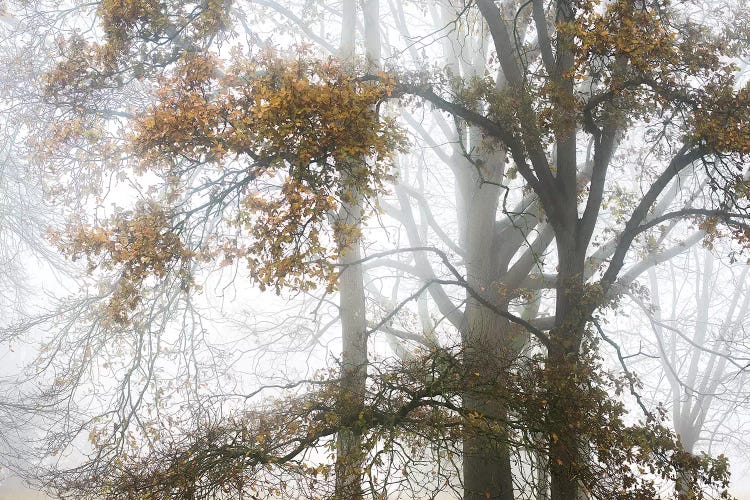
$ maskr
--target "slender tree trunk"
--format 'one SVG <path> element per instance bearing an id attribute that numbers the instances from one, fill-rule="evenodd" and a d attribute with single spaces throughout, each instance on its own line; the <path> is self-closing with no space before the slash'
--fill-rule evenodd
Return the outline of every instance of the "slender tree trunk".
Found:
<path id="1" fill-rule="evenodd" d="M 342 273 L 339 280 L 340 312 L 342 331 L 342 359 L 341 392 L 339 412 L 341 420 L 352 423 L 340 431 L 337 437 L 337 455 L 335 467 L 335 498 L 339 500 L 358 500 L 363 498 L 362 476 L 366 452 L 363 448 L 361 431 L 356 424 L 365 403 L 368 359 L 367 349 L 368 345 L 363 270 L 361 263 L 362 255 L 360 237 L 341 252 Z M 379 9 L 378 0 L 368 0 L 363 3 L 367 65 L 376 67 L 380 60 Z M 354 56 L 356 13 L 356 0 L 344 0 L 340 54 L 343 60 L 351 60 Z M 363 212 L 361 196 L 356 192 L 351 201 L 342 205 L 339 221 L 360 231 Z M 368 160 L 364 157 L 350 158 L 352 167 Z M 342 176 L 344 183 L 348 174 L 344 172 Z"/>
<path id="2" fill-rule="evenodd" d="M 342 251 L 340 258 L 342 272 L 339 281 L 340 312 L 342 333 L 341 378 L 341 394 L 339 404 L 339 417 L 344 421 L 354 422 L 364 405 L 368 361 L 367 354 L 366 319 L 362 266 L 358 263 L 361 259 L 361 247 L 359 238 Z M 361 443 L 361 433 L 355 428 L 350 427 L 341 429 L 337 436 L 337 450 L 335 468 L 335 498 L 339 500 L 357 500 L 363 497 L 361 482 L 361 470 L 364 458 Z M 351 60 L 354 56 L 356 16 L 356 0 L 344 0 L 340 52 L 342 60 Z M 339 221 L 360 230 L 361 212 L 358 197 L 355 195 L 353 202 L 344 204 L 338 217 Z M 359 161 L 359 158 L 350 160 L 353 163 Z"/>
<path id="3" fill-rule="evenodd" d="M 534 451 L 535 465 L 536 483 L 537 497 L 536 495 L 537 500 L 549 500 L 550 483 L 549 474 L 549 462 L 545 452 L 541 451 Z"/>
<path id="4" fill-rule="evenodd" d="M 364 404 L 368 363 L 364 288 L 361 264 L 356 263 L 361 260 L 360 242 L 358 240 L 343 252 L 340 259 L 343 270 L 339 282 L 341 323 L 342 327 L 342 359 L 340 417 L 343 421 L 355 422 Z M 365 456 L 362 446 L 360 431 L 354 425 L 341 430 L 337 437 L 337 457 L 335 466 L 336 484 L 335 497 L 340 500 L 354 500 L 362 498 L 361 479 L 362 466 Z M 357 203 L 343 207 L 358 225 L 356 216 L 361 212 Z"/>

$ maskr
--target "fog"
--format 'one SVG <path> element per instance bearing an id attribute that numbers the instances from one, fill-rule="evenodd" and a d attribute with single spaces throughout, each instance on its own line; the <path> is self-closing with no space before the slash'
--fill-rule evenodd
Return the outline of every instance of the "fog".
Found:
<path id="1" fill-rule="evenodd" d="M 0 230 L 0 468 L 0 498 L 432 498 L 564 500 L 574 498 L 750 498 L 750 384 L 750 281 L 750 184 L 749 9 L 742 0 L 612 0 L 338 1 L 257 0 L 57 2 L 36 0 L 0 2 Z"/>

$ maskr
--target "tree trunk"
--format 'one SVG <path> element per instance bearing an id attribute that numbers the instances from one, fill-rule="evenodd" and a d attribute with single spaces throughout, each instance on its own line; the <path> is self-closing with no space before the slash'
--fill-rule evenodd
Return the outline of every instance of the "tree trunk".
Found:
<path id="1" fill-rule="evenodd" d="M 572 396 L 578 391 L 572 376 L 574 369 L 574 363 L 570 358 L 570 353 L 561 351 L 549 357 L 550 386 L 551 390 L 548 394 L 549 399 L 548 418 L 550 429 L 550 437 L 549 441 L 550 451 L 549 463 L 550 475 L 550 500 L 573 500 L 577 498 L 578 490 L 577 469 L 580 465 L 579 441 L 578 433 L 569 417 L 571 406 L 575 405 L 576 398 Z"/>
<path id="2" fill-rule="evenodd" d="M 342 273 L 339 279 L 340 311 L 342 334 L 342 359 L 341 392 L 339 404 L 339 417 L 350 424 L 340 430 L 337 436 L 337 452 L 335 468 L 335 498 L 339 500 L 358 500 L 363 498 L 362 476 L 366 452 L 362 446 L 361 430 L 356 424 L 365 404 L 368 358 L 367 348 L 368 344 L 361 243 L 358 237 L 351 245 L 343 249 L 340 258 Z M 363 3 L 366 53 L 369 68 L 378 67 L 380 56 L 379 19 L 379 0 L 368 0 Z M 340 54 L 343 59 L 353 59 L 356 21 L 356 0 L 344 0 Z M 354 191 L 351 202 L 343 203 L 338 218 L 346 225 L 360 231 L 363 212 L 361 195 Z M 351 166 L 368 161 L 365 157 L 350 158 Z M 345 186 L 347 174 L 346 170 L 341 175 Z"/>
<path id="3" fill-rule="evenodd" d="M 463 445 L 464 500 L 492 499 L 510 500 L 514 498 L 510 450 L 507 433 L 503 426 L 507 416 L 507 408 L 501 399 L 504 363 L 512 354 L 504 344 L 511 330 L 506 320 L 498 321 L 498 316 L 477 304 L 471 304 L 466 306 L 469 325 L 474 324 L 475 328 L 469 327 L 470 337 L 465 344 L 465 377 L 470 383 L 463 397 L 463 407 L 468 412 L 476 412 L 487 422 L 468 429 Z"/>
<path id="4" fill-rule="evenodd" d="M 344 421 L 355 422 L 364 405 L 368 361 L 364 289 L 361 264 L 353 264 L 361 259 L 360 241 L 343 251 L 340 259 L 343 269 L 339 282 L 341 323 L 342 327 L 342 352 L 341 395 L 339 410 L 340 418 Z M 365 455 L 362 445 L 360 432 L 354 425 L 341 429 L 337 437 L 337 455 L 335 467 L 336 482 L 335 498 L 339 500 L 356 500 L 363 497 L 361 486 L 361 473 Z M 359 207 L 355 204 L 345 208 L 350 214 L 359 212 Z"/>
<path id="5" fill-rule="evenodd" d="M 502 427 L 507 415 L 507 409 L 499 394 L 503 393 L 503 373 L 525 343 L 525 337 L 512 328 L 508 322 L 470 297 L 467 301 L 465 316 L 466 324 L 463 335 L 467 389 L 463 396 L 464 411 L 475 412 L 486 420 L 486 424 L 468 428 L 463 444 L 463 475 L 465 500 L 485 499 L 510 500 L 514 498 L 510 451 L 507 433 Z M 503 292 L 500 288 L 499 248 L 494 238 L 500 188 L 491 181 L 499 182 L 503 177 L 504 153 L 499 153 L 482 158 L 483 172 L 473 180 L 471 192 L 463 194 L 471 220 L 465 224 L 465 238 L 467 253 L 467 276 L 470 286 L 476 290 L 484 291 L 488 297 L 499 297 Z M 477 175 L 474 166 L 467 166 L 467 174 Z M 470 141 L 479 145 L 480 137 L 470 137 Z M 507 303 L 499 303 L 498 307 L 507 307 Z M 470 133 L 478 133 L 472 129 Z"/>
<path id="6" fill-rule="evenodd" d="M 580 348 L 587 317 L 582 301 L 584 288 L 583 274 L 585 254 L 578 246 L 577 233 L 574 226 L 569 231 L 557 231 L 558 261 L 559 274 L 556 290 L 556 324 L 550 335 L 552 343 L 548 353 L 548 366 L 549 378 L 547 395 L 548 403 L 549 440 L 550 494 L 550 500 L 573 500 L 577 498 L 579 489 L 578 479 L 581 462 L 579 433 L 575 416 L 578 402 L 577 366 Z"/>
<path id="7" fill-rule="evenodd" d="M 506 321 L 497 321 L 497 315 L 484 309 L 473 314 L 468 314 L 469 322 L 482 317 L 486 320 L 484 324 L 472 331 L 471 339 L 465 342 L 465 377 L 468 382 L 466 391 L 463 396 L 463 407 L 466 412 L 476 412 L 486 422 L 476 427 L 468 429 L 463 444 L 464 500 L 485 499 L 512 500 L 514 496 L 509 437 L 503 426 L 507 418 L 507 409 L 502 397 L 504 380 L 502 375 L 506 361 L 513 356 L 515 349 L 505 344 L 512 330 Z"/>

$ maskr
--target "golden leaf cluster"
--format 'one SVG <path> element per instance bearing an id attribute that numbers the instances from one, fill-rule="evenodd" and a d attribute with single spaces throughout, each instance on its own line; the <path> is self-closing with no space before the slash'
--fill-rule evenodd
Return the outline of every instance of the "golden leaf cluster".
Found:
<path id="1" fill-rule="evenodd" d="M 90 268 L 116 272 L 118 277 L 108 308 L 113 323 L 124 323 L 142 300 L 148 284 L 175 274 L 190 285 L 189 263 L 196 259 L 224 266 L 244 261 L 258 286 L 304 290 L 323 284 L 332 289 L 337 278 L 336 264 L 339 253 L 360 236 L 355 222 L 346 216 L 350 204 L 368 205 L 389 181 L 392 156 L 405 142 L 393 119 L 381 117 L 378 108 L 390 96 L 394 81 L 383 76 L 365 81 L 338 66 L 335 61 L 288 60 L 269 53 L 252 60 L 239 54 L 225 67 L 214 55 L 192 55 L 183 59 L 170 76 L 162 79 L 155 104 L 132 122 L 129 152 L 137 160 L 136 172 L 157 179 L 159 198 L 141 202 L 135 210 L 119 214 L 98 225 L 71 224 L 67 231 L 52 236 L 58 245 L 75 258 L 87 257 Z M 190 241 L 192 230 L 218 213 L 221 219 L 201 241 Z M 82 131 L 78 127 L 62 134 L 62 139 Z"/>
<path id="2" fill-rule="evenodd" d="M 713 150 L 719 152 L 732 152 L 746 155 L 750 153 L 750 86 L 746 86 L 736 91 L 730 87 L 713 89 L 706 102 L 698 111 L 694 119 L 694 133 L 696 138 L 704 143 Z"/>
<path id="3" fill-rule="evenodd" d="M 654 119 L 661 121 L 665 116 L 676 115 L 684 117 L 684 121 L 679 120 L 686 140 L 704 145 L 713 152 L 747 154 L 750 150 L 750 88 L 736 89 L 736 68 L 731 62 L 731 53 L 720 34 L 711 33 L 707 27 L 686 21 L 676 24 L 670 16 L 670 6 L 668 0 L 662 0 L 647 5 L 631 0 L 618 0 L 604 4 L 598 0 L 577 1 L 578 12 L 573 21 L 559 24 L 558 31 L 572 36 L 575 61 L 573 78 L 592 79 L 601 85 L 597 88 L 601 96 L 609 94 L 609 116 L 616 112 L 628 120 L 640 119 L 648 123 Z M 573 103 L 563 103 L 566 109 Z"/>
<path id="4" fill-rule="evenodd" d="M 638 8 L 633 0 L 619 0 L 608 2 L 602 9 L 599 1 L 579 2 L 579 12 L 574 21 L 559 26 L 560 32 L 573 34 L 576 41 L 575 50 L 578 68 L 589 68 L 594 59 L 606 56 L 624 56 L 633 67 L 643 73 L 652 73 L 659 70 L 668 73 L 669 67 L 679 62 L 677 49 L 675 45 L 676 35 L 662 20 L 656 10 Z"/>
<path id="5" fill-rule="evenodd" d="M 388 181 L 392 155 L 404 142 L 393 120 L 379 116 L 377 107 L 390 95 L 392 83 L 385 79 L 364 82 L 342 69 L 334 61 L 288 60 L 268 54 L 255 60 L 239 57 L 225 70 L 216 58 L 206 55 L 192 56 L 184 60 L 174 77 L 164 82 L 157 104 L 137 122 L 133 139 L 133 150 L 142 160 L 143 167 L 170 175 L 176 157 L 196 164 L 211 163 L 220 171 L 225 168 L 241 168 L 244 174 L 230 183 L 216 187 L 220 192 L 230 191 L 241 200 L 239 213 L 231 220 L 249 239 L 247 246 L 220 249 L 224 258 L 245 257 L 253 276 L 261 286 L 309 288 L 323 280 L 333 287 L 333 264 L 339 251 L 358 237 L 346 224 L 335 223 L 337 213 L 356 198 L 372 199 Z"/>
<path id="6" fill-rule="evenodd" d="M 127 323 L 131 311 L 137 307 L 142 299 L 141 285 L 150 277 L 160 279 L 176 269 L 188 286 L 190 279 L 187 264 L 192 255 L 185 247 L 177 234 L 170 229 L 170 215 L 157 203 L 142 203 L 132 212 L 117 214 L 106 223 L 94 226 L 79 224 L 70 224 L 64 232 L 53 233 L 50 239 L 75 259 L 87 258 L 90 269 L 117 270 L 119 275 L 106 308 L 107 318 L 115 324 Z"/>

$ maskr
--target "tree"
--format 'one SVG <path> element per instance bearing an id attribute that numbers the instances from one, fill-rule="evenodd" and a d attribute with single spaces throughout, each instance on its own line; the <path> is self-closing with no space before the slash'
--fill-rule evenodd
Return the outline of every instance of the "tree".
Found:
<path id="1" fill-rule="evenodd" d="M 335 223 L 352 229 L 358 235 L 354 241 L 343 243 L 339 263 L 342 270 L 338 278 L 340 313 L 342 333 L 341 370 L 341 384 L 342 388 L 340 416 L 345 420 L 356 421 L 364 409 L 367 379 L 368 352 L 367 321 L 360 235 L 365 208 L 364 201 L 367 193 L 355 190 L 349 200 L 346 196 L 339 209 Z M 365 459 L 361 436 L 355 427 L 340 430 L 337 437 L 336 476 L 336 498 L 362 499 L 361 477 Z M 380 64 L 379 1 L 369 0 L 363 3 L 367 71 L 377 70 Z M 354 62 L 354 50 L 356 15 L 356 3 L 351 0 L 344 3 L 342 11 L 342 30 L 339 56 L 345 61 Z M 369 169 L 368 156 L 362 155 L 343 160 L 354 169 Z M 354 170 L 350 173 L 344 170 L 344 181 L 355 175 Z M 373 103 L 367 111 L 377 116 L 378 112 Z"/>
<path id="2" fill-rule="evenodd" d="M 5 69 L 0 84 L 0 228 L 0 315 L 0 340 L 5 358 L 4 368 L 0 383 L 3 401 L 0 405 L 0 465 L 3 477 L 27 470 L 35 460 L 30 442 L 40 438 L 36 426 L 40 420 L 55 412 L 57 408 L 36 404 L 36 382 L 23 369 L 25 360 L 33 358 L 33 346 L 40 339 L 26 328 L 40 314 L 54 308 L 48 287 L 55 281 L 74 283 L 82 271 L 69 263 L 47 240 L 47 230 L 63 222 L 61 210 L 46 199 L 44 177 L 35 167 L 30 157 L 30 130 L 35 123 L 47 123 L 51 116 L 49 107 L 45 106 L 39 90 L 39 80 L 48 68 L 51 61 L 28 58 L 36 50 L 17 36 L 18 20 L 4 10 L 0 15 L 0 58 Z"/>
<path id="3" fill-rule="evenodd" d="M 661 361 L 663 377 L 667 383 L 666 400 L 671 408 L 673 426 L 686 452 L 697 453 L 698 449 L 728 448 L 733 424 L 731 414 L 743 413 L 745 395 L 742 388 L 747 363 L 742 356 L 745 346 L 744 324 L 748 313 L 748 297 L 745 285 L 747 266 L 725 267 L 717 260 L 710 249 L 702 249 L 683 259 L 682 265 L 688 265 L 694 276 L 684 277 L 694 283 L 683 283 L 664 280 L 660 286 L 656 268 L 649 271 L 649 279 L 652 310 L 647 316 L 655 335 L 654 356 Z M 670 295 L 662 293 L 663 287 L 671 285 L 674 289 Z M 680 311 L 680 304 L 691 304 L 689 310 Z M 668 302 L 660 298 L 665 295 L 674 297 Z M 673 261 L 670 267 L 681 264 Z M 742 443 L 733 443 L 742 447 Z"/>
<path id="4" fill-rule="evenodd" d="M 152 277 L 175 276 L 190 289 L 190 265 L 198 258 L 249 259 L 253 277 L 262 283 L 308 289 L 316 279 L 334 277 L 330 263 L 352 241 L 348 226 L 327 232 L 327 215 L 348 203 L 352 190 L 369 199 L 384 191 L 387 161 L 399 141 L 389 123 L 370 111 L 389 97 L 426 103 L 454 119 L 457 129 L 442 128 L 455 142 L 460 156 L 449 162 L 456 171 L 460 211 L 473 217 L 460 219 L 456 252 L 465 260 L 463 273 L 440 248 L 413 244 L 423 238 L 411 212 L 415 202 L 438 238 L 448 240 L 431 222 L 418 191 L 397 187 L 398 215 L 413 246 L 380 257 L 410 253 L 415 263 L 387 262 L 418 277 L 421 282 L 409 298 L 426 291 L 461 334 L 464 383 L 461 408 L 464 416 L 479 415 L 474 428 L 485 432 L 464 435 L 465 497 L 509 498 L 515 495 L 510 450 L 534 447 L 514 444 L 516 433 L 505 424 L 521 412 L 498 375 L 517 362 L 531 334 L 537 365 L 542 367 L 538 445 L 550 469 L 551 498 L 575 498 L 580 486 L 593 488 L 597 460 L 614 460 L 583 451 L 585 445 L 598 439 L 576 426 L 591 417 L 597 404 L 605 405 L 616 423 L 618 409 L 603 399 L 587 340 L 587 326 L 633 276 L 622 270 L 637 238 L 654 234 L 678 217 L 702 217 L 707 230 L 722 221 L 744 238 L 744 185 L 738 169 L 748 148 L 744 131 L 747 91 L 734 89 L 734 68 L 727 66 L 716 33 L 683 17 L 685 10 L 658 2 L 532 2 L 521 5 L 480 1 L 462 7 L 456 21 L 480 29 L 471 34 L 478 50 L 471 71 L 371 74 L 366 67 L 342 73 L 335 64 L 239 57 L 227 68 L 203 53 L 229 21 L 212 2 L 188 14 L 181 5 L 101 4 L 104 45 L 71 44 L 66 60 L 50 78 L 50 94 L 66 98 L 62 102 L 81 103 L 131 73 L 143 78 L 166 72 L 156 105 L 141 119 L 134 143 L 139 156 L 164 167 L 165 196 L 113 219 L 109 227 L 77 228 L 59 241 L 74 254 L 103 259 L 122 276 L 110 303 L 113 323 L 126 323 L 145 298 L 139 288 Z M 601 215 L 606 190 L 614 190 L 621 161 L 615 152 L 624 135 L 642 133 L 649 141 L 650 164 L 627 163 L 626 176 L 637 172 L 650 182 L 632 206 L 624 202 L 610 215 Z M 249 247 L 200 239 L 202 228 L 221 222 L 231 212 L 251 235 Z M 264 199 L 263 175 L 279 175 L 286 170 L 281 190 Z M 347 157 L 375 155 L 376 163 L 369 169 L 348 169 Z M 550 325 L 531 321 L 540 300 L 551 303 Z M 467 294 L 466 310 L 459 313 L 448 295 L 457 288 Z M 218 178 L 194 181 L 214 164 L 221 165 Z M 486 65 L 481 34 L 489 30 L 490 62 Z M 233 162 L 232 154 L 248 155 L 251 168 Z M 616 223 L 617 234 L 607 239 L 606 225 Z M 331 102 L 339 103 L 338 117 L 330 114 Z M 433 269 L 439 264 L 449 277 L 439 277 Z M 554 294 L 524 292 L 537 286 Z M 274 123 L 263 121 L 269 110 L 276 114 Z M 681 181 L 687 173 L 694 179 L 685 189 Z M 136 56 L 136 65 L 125 64 L 125 55 Z M 242 191 L 252 183 L 261 195 Z M 144 68 L 144 53 L 156 62 Z M 375 324 L 397 332 L 386 320 Z M 498 73 L 498 79 L 486 78 L 487 69 Z M 404 306 L 398 308 L 383 317 L 392 319 Z M 555 254 L 540 259 L 549 246 Z M 535 268 L 557 272 L 531 274 Z M 526 312 L 515 313 L 525 300 Z"/>

